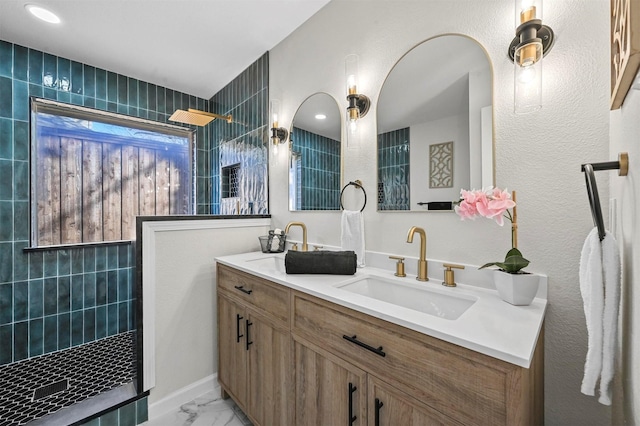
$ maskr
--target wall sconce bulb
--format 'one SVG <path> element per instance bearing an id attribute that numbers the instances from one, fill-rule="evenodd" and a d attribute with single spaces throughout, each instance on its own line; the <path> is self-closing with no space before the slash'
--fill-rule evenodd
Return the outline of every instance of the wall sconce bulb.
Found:
<path id="1" fill-rule="evenodd" d="M 280 101 L 276 99 L 272 99 L 270 103 L 270 117 L 272 118 L 271 135 L 272 151 L 273 155 L 277 158 L 278 150 L 278 146 L 286 142 L 289 134 L 287 129 L 279 126 L 280 106 Z"/>
<path id="2" fill-rule="evenodd" d="M 532 82 L 535 79 L 536 75 L 536 71 L 534 67 L 530 66 L 525 66 L 521 72 L 519 73 L 518 78 L 519 82 L 525 84 Z"/>
<path id="3" fill-rule="evenodd" d="M 370 106 L 370 101 L 368 97 L 362 94 L 357 94 L 358 74 L 358 64 L 359 60 L 357 55 L 351 53 L 345 60 L 345 74 L 347 90 L 347 98 L 348 103 L 347 112 L 347 117 L 349 129 L 351 133 L 355 132 L 357 128 L 355 122 L 366 115 Z"/>

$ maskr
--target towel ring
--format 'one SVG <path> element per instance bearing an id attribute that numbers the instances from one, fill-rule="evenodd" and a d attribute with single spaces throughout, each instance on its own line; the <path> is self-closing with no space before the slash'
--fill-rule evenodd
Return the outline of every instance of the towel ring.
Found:
<path id="1" fill-rule="evenodd" d="M 364 195 L 364 203 L 360 211 L 361 212 L 363 211 L 366 205 L 367 199 L 366 191 L 362 185 L 362 183 L 359 179 L 355 181 L 351 181 L 346 185 L 342 188 L 340 195 L 340 206 L 343 211 L 344 209 L 342 200 L 343 198 L 343 194 L 345 190 L 347 187 L 352 185 L 362 190 Z"/>
<path id="2" fill-rule="evenodd" d="M 606 231 L 604 224 L 594 171 L 605 170 L 618 170 L 618 176 L 627 176 L 629 167 L 629 160 L 627 152 L 620 152 L 617 161 L 582 164 L 581 169 L 585 174 L 585 178 L 591 211 L 594 222 L 597 228 L 600 241 L 604 240 Z"/>

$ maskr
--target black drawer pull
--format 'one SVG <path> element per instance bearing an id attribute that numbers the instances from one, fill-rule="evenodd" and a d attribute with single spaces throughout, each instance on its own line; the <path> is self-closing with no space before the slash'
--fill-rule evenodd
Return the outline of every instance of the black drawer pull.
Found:
<path id="1" fill-rule="evenodd" d="M 357 389 L 357 387 L 350 382 L 349 382 L 348 387 L 349 385 L 349 425 L 353 424 L 357 418 L 358 417 L 353 415 L 353 394 Z"/>
<path id="2" fill-rule="evenodd" d="M 380 410 L 383 406 L 384 404 L 379 400 L 381 399 L 376 398 L 375 401 L 375 415 L 374 420 L 375 426 L 380 426 Z"/>
<path id="3" fill-rule="evenodd" d="M 236 289 L 246 294 L 250 295 L 252 292 L 252 290 L 248 290 L 243 287 L 245 286 L 235 286 Z"/>
<path id="4" fill-rule="evenodd" d="M 249 332 L 249 327 L 254 324 L 248 320 L 246 320 L 246 350 L 249 350 L 249 346 L 254 342 L 250 341 Z"/>
<path id="5" fill-rule="evenodd" d="M 345 335 L 343 335 L 343 338 L 376 354 L 385 358 L 386 354 L 383 350 L 382 346 L 375 348 L 369 345 L 358 340 L 356 335 L 351 336 Z"/>
<path id="6" fill-rule="evenodd" d="M 237 335 L 236 340 L 238 344 L 240 342 L 240 338 L 243 337 L 243 334 L 240 334 L 240 321 L 244 318 L 239 314 L 237 314 L 236 317 L 236 323 Z"/>

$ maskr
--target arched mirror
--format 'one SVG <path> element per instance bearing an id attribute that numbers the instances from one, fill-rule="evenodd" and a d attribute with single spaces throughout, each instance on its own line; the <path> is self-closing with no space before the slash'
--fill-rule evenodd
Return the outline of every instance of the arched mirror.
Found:
<path id="1" fill-rule="evenodd" d="M 341 172 L 341 117 L 338 105 L 334 98 L 325 93 L 316 93 L 307 98 L 298 109 L 293 119 L 290 135 L 289 178 L 289 210 L 293 211 L 304 210 L 340 210 Z"/>
<path id="2" fill-rule="evenodd" d="M 452 201 L 458 201 L 461 189 L 480 188 L 494 184 L 493 145 L 492 69 L 486 53 L 480 44 L 468 37 L 460 35 L 443 35 L 428 40 L 416 46 L 399 60 L 386 78 L 378 100 L 377 115 L 378 211 L 441 211 L 452 210 Z"/>

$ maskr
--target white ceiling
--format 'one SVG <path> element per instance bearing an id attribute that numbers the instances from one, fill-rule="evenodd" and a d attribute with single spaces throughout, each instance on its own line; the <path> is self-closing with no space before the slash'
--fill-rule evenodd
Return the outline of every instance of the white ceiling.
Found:
<path id="1" fill-rule="evenodd" d="M 0 40 L 11 42 L 193 95 L 209 99 L 263 54 L 276 45 L 331 0 L 33 0 L 0 0 Z M 25 4 L 34 4 L 45 7 L 57 14 L 63 22 L 57 26 L 37 20 L 24 9 Z"/>

